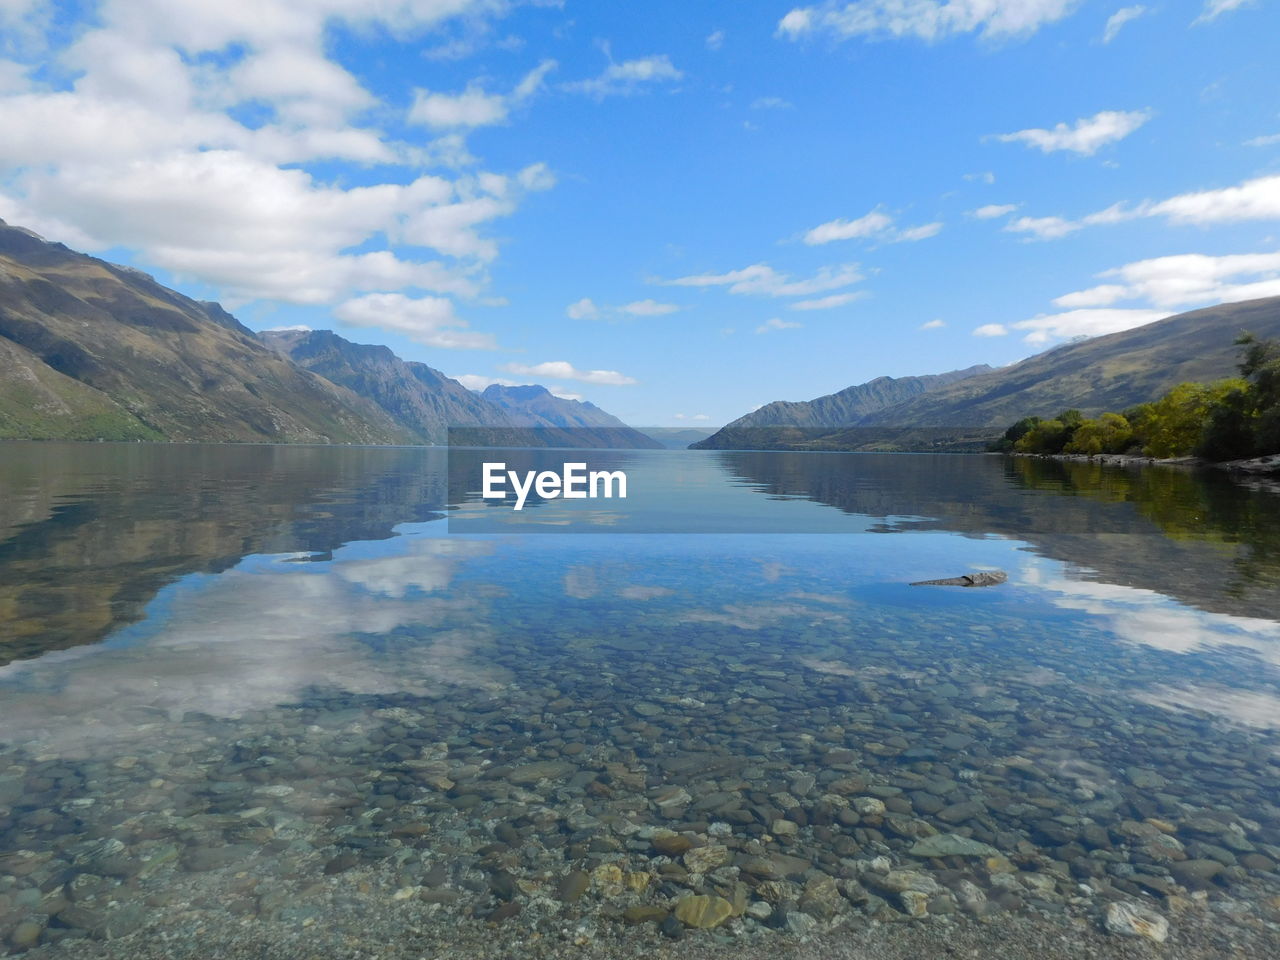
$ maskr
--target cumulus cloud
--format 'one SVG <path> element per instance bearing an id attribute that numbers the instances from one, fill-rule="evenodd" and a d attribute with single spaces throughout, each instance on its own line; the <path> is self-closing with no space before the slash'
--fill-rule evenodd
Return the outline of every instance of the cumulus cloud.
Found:
<path id="1" fill-rule="evenodd" d="M 1076 5 L 1075 0 L 881 0 L 858 0 L 846 4 L 831 0 L 823 4 L 792 9 L 779 21 L 777 35 L 794 40 L 815 35 L 824 35 L 840 40 L 856 37 L 883 38 L 915 37 L 927 41 L 934 41 L 961 34 L 978 33 L 982 38 L 995 40 L 1029 35 L 1046 25 L 1064 18 Z"/>
<path id="2" fill-rule="evenodd" d="M 895 228 L 893 218 L 879 210 L 873 210 L 856 219 L 837 219 L 829 221 L 811 229 L 804 234 L 803 239 L 807 245 L 820 245 L 832 242 L 853 239 L 875 239 L 887 242 L 915 241 L 930 238 L 942 230 L 943 224 L 938 222 L 902 229 Z"/>
<path id="3" fill-rule="evenodd" d="M 1280 133 L 1267 135 L 1255 137 L 1245 141 L 1245 146 L 1267 146 L 1280 143 Z"/>
<path id="4" fill-rule="evenodd" d="M 800 322 L 786 321 L 779 318 L 771 318 L 756 328 L 755 333 L 762 334 L 780 330 L 801 328 L 803 326 Z"/>
<path id="5" fill-rule="evenodd" d="M 1119 141 L 1137 130 L 1151 118 L 1150 110 L 1132 111 L 1102 111 L 1091 117 L 1076 120 L 1074 124 L 1059 123 L 1051 129 L 1033 128 L 995 136 L 1000 142 L 1021 142 L 1045 152 L 1069 151 L 1088 156 L 1107 144 Z"/>
<path id="6" fill-rule="evenodd" d="M 564 89 L 573 92 L 585 93 L 598 99 L 614 95 L 630 95 L 656 84 L 676 82 L 683 78 L 683 73 L 673 65 L 668 55 L 661 54 L 620 62 L 611 62 L 598 77 L 565 84 Z"/>
<path id="7" fill-rule="evenodd" d="M 823 267 L 808 279 L 798 280 L 763 263 L 759 263 L 721 274 L 698 274 L 660 282 L 673 286 L 696 287 L 726 287 L 731 294 L 759 295 L 776 297 L 806 296 L 844 288 L 865 279 L 856 264 L 833 267 Z"/>
<path id="8" fill-rule="evenodd" d="M 35 85 L 21 72 L 0 69 L 0 163 L 8 172 L 0 193 L 0 215 L 83 249 L 129 248 L 144 262 L 210 286 L 230 300 L 272 299 L 301 304 L 330 304 L 361 293 L 411 288 L 460 296 L 477 296 L 485 281 L 484 266 L 497 255 L 496 243 L 484 235 L 490 222 L 513 213 L 527 192 L 549 188 L 555 178 L 540 164 L 512 174 L 476 172 L 450 178 L 426 173 L 424 167 L 462 168 L 475 163 L 456 132 L 416 146 L 395 141 L 375 125 L 386 106 L 335 58 L 330 28 L 424 31 L 460 15 L 486 16 L 497 9 L 483 0 L 261 0 L 251 5 L 183 0 L 106 0 L 93 25 L 67 39 L 52 31 L 39 62 L 54 65 L 53 75 L 72 78 L 61 85 Z M 299 166 L 318 160 L 355 161 L 375 171 L 354 187 Z M 520 81 L 508 100 L 531 96 L 547 65 Z"/>
<path id="9" fill-rule="evenodd" d="M 381 329 L 403 334 L 416 342 L 432 347 L 448 349 L 497 349 L 493 335 L 469 331 L 467 322 L 456 316 L 452 302 L 446 298 L 432 297 L 411 298 L 399 293 L 378 293 L 347 300 L 335 308 L 334 317 L 350 326 Z"/>
<path id="10" fill-rule="evenodd" d="M 1145 309 L 1077 309 L 1055 314 L 1043 314 L 1010 325 L 1013 329 L 1027 331 L 1024 341 L 1033 344 L 1042 344 L 1054 339 L 1070 339 L 1076 337 L 1094 337 L 1126 330 L 1162 319 L 1169 314 L 1164 311 Z"/>
<path id="11" fill-rule="evenodd" d="M 594 319 L 599 316 L 600 310 L 591 298 L 583 298 L 571 304 L 566 309 L 566 316 L 571 319 Z"/>
<path id="12" fill-rule="evenodd" d="M 636 384 L 637 380 L 613 370 L 581 370 L 564 361 L 549 361 L 532 365 L 509 363 L 502 366 L 505 371 L 523 376 L 541 377 L 565 380 L 571 380 L 595 384 L 616 386 Z"/>
<path id="13" fill-rule="evenodd" d="M 924 323 L 920 326 L 919 330 L 931 330 L 944 328 L 946 325 L 945 321 L 939 319 L 935 319 Z"/>
<path id="14" fill-rule="evenodd" d="M 1010 214 L 1018 209 L 1018 204 L 990 204 L 978 208 L 971 212 L 972 216 L 978 219 L 992 219 L 1001 217 Z"/>
<path id="15" fill-rule="evenodd" d="M 997 323 L 990 323 L 979 326 L 973 330 L 973 335 L 981 337 L 996 337 L 1008 335 L 1008 330 L 1004 325 Z"/>
<path id="16" fill-rule="evenodd" d="M 868 294 L 864 291 L 858 291 L 830 295 L 819 298 L 797 301 L 789 305 L 790 310 L 818 310 L 829 309 L 845 305 L 865 298 Z"/>
<path id="17" fill-rule="evenodd" d="M 1280 219 L 1280 174 L 1252 179 L 1232 187 L 1185 193 L 1160 201 L 1145 201 L 1132 205 L 1117 204 L 1075 220 L 1055 216 L 1035 218 L 1023 217 L 1010 222 L 1004 229 L 1014 232 L 1028 233 L 1040 239 L 1051 239 L 1065 236 L 1087 227 L 1149 217 L 1163 217 L 1171 224 L 1204 226 L 1248 221 Z"/>
<path id="18" fill-rule="evenodd" d="M 1098 274 L 1099 278 L 1113 281 L 1055 298 L 1053 305 L 1064 308 L 1108 307 L 1123 301 L 1140 300 L 1161 308 L 1170 309 L 1275 296 L 1280 296 L 1280 252 L 1212 256 L 1201 254 L 1174 255 L 1138 261 Z"/>
<path id="19" fill-rule="evenodd" d="M 1121 8 L 1111 15 L 1106 22 L 1102 38 L 1102 43 L 1109 44 L 1125 25 L 1148 12 L 1148 8 L 1142 5 L 1135 5 Z"/>
<path id="20" fill-rule="evenodd" d="M 509 94 L 489 94 L 476 82 L 470 83 L 461 94 L 447 94 L 421 89 L 415 91 L 414 101 L 407 116 L 409 122 L 437 128 L 468 128 L 505 123 L 511 110 L 529 99 L 542 88 L 546 75 L 557 67 L 556 61 L 548 59 L 543 61 L 523 78 Z"/>

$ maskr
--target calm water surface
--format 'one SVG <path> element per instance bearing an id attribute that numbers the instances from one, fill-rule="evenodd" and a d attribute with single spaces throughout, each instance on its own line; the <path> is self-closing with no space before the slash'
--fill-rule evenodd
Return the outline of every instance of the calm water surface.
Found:
<path id="1" fill-rule="evenodd" d="M 516 526 L 508 509 L 480 502 L 439 450 L 5 444 L 0 454 L 0 950 L 70 957 L 88 940 L 164 936 L 173 956 L 199 956 L 194 930 L 234 929 L 239 943 L 365 936 L 371 915 L 387 944 L 423 926 L 487 922 L 551 941 L 649 944 L 680 927 L 701 938 L 800 937 L 848 922 L 1025 912 L 1100 918 L 1109 903 L 1140 903 L 1162 915 L 1218 909 L 1227 923 L 1275 919 L 1280 818 L 1280 497 L 1214 476 L 984 457 L 644 451 L 610 455 L 630 476 L 627 502 L 537 503 Z M 908 582 L 985 568 L 1008 570 L 1008 584 L 986 589 L 908 587 Z"/>

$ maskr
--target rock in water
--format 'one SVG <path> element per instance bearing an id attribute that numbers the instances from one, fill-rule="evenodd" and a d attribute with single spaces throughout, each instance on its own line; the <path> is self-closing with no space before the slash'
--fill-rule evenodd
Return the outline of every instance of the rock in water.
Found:
<path id="1" fill-rule="evenodd" d="M 945 857 L 949 856 L 978 857 L 997 856 L 999 851 L 987 844 L 965 837 L 954 834 L 938 834 L 917 841 L 909 851 L 911 856 L 923 858 Z"/>
<path id="2" fill-rule="evenodd" d="M 686 926 L 701 929 L 707 929 L 715 927 L 730 917 L 732 913 L 732 905 L 722 897 L 716 896 L 699 895 L 685 897 L 676 904 L 674 915 Z"/>
<path id="3" fill-rule="evenodd" d="M 1108 905 L 1105 917 L 1105 927 L 1108 933 L 1122 936 L 1143 937 L 1162 944 L 1167 938 L 1170 926 L 1164 917 L 1145 907 L 1134 903 L 1116 902 Z"/>
<path id="4" fill-rule="evenodd" d="M 1004 571 L 981 571 L 956 577 L 921 581 L 911 583 L 912 586 L 923 585 L 950 585 L 968 587 L 988 586 L 1001 584 L 1007 582 L 1008 576 Z"/>

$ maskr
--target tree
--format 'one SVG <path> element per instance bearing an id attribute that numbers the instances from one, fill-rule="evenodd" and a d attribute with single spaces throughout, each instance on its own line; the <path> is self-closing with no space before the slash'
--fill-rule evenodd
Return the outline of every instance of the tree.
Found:
<path id="1" fill-rule="evenodd" d="M 1099 418 L 1084 420 L 1075 430 L 1070 441 L 1064 447 L 1064 452 L 1089 455 L 1124 453 L 1129 448 L 1133 435 L 1132 427 L 1124 416 L 1114 413 L 1104 413 Z"/>
<path id="2" fill-rule="evenodd" d="M 1013 445 L 1016 452 L 1045 454 L 1059 454 L 1071 436 L 1068 427 L 1061 420 L 1052 419 L 1038 422 Z"/>
<path id="3" fill-rule="evenodd" d="M 1190 383 L 1179 384 L 1153 404 L 1146 426 L 1147 438 L 1143 451 L 1146 455 L 1159 458 L 1190 456 L 1196 449 L 1205 433 L 1213 408 L 1221 404 L 1233 390 L 1248 390 L 1248 383 L 1239 379 L 1229 379 L 1214 384 Z"/>

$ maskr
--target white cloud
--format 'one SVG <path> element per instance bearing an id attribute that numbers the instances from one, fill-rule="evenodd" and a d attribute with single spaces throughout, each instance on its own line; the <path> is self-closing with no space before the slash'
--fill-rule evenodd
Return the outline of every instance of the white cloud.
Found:
<path id="1" fill-rule="evenodd" d="M 1093 154 L 1104 145 L 1121 140 L 1138 129 L 1151 118 L 1150 110 L 1132 111 L 1102 111 L 1091 117 L 1079 119 L 1072 125 L 1060 122 L 1052 129 L 1027 129 L 1007 134 L 996 135 L 995 139 L 1005 142 L 1022 142 L 1043 152 L 1069 151 L 1088 156 Z"/>
<path id="2" fill-rule="evenodd" d="M 985 337 L 997 337 L 1007 335 L 1009 331 L 1004 325 L 997 323 L 988 323 L 975 328 L 972 332 L 974 336 Z"/>
<path id="3" fill-rule="evenodd" d="M 758 263 L 747 267 L 722 274 L 698 274 L 661 282 L 670 286 L 702 287 L 725 286 L 730 294 L 761 295 L 777 297 L 811 295 L 839 289 L 861 281 L 863 277 L 855 263 L 837 267 L 822 267 L 814 276 L 804 280 L 794 280 L 787 274 L 781 273 L 764 263 Z"/>
<path id="4" fill-rule="evenodd" d="M 1063 19 L 1076 5 L 1075 0 L 861 0 L 843 4 L 830 0 L 820 5 L 793 9 L 782 18 L 777 27 L 778 34 L 793 40 L 820 33 L 842 40 L 858 36 L 899 38 L 912 35 L 928 42 L 955 35 L 977 32 L 985 39 L 999 39 L 1029 35 L 1045 25 Z"/>
<path id="5" fill-rule="evenodd" d="M 661 54 L 620 62 L 611 62 L 597 78 L 564 84 L 564 90 L 585 93 L 599 99 L 612 95 L 630 95 L 638 92 L 648 85 L 674 82 L 683 78 L 683 73 L 673 65 L 668 55 Z"/>
<path id="6" fill-rule="evenodd" d="M 490 385 L 514 386 L 520 385 L 518 381 L 473 374 L 464 374 L 452 377 L 469 390 L 480 392 Z"/>
<path id="7" fill-rule="evenodd" d="M 673 313 L 680 309 L 678 305 L 658 302 L 652 299 L 646 299 L 626 304 L 618 308 L 620 312 L 635 316 L 658 316 Z"/>
<path id="8" fill-rule="evenodd" d="M 708 49 L 715 51 L 721 50 L 725 39 L 725 32 L 722 30 L 716 30 L 707 36 L 705 43 Z"/>
<path id="9" fill-rule="evenodd" d="M 1011 213 L 1018 209 L 1018 204 L 990 204 L 978 208 L 971 212 L 972 216 L 978 219 L 992 219 L 1001 217 Z"/>
<path id="10" fill-rule="evenodd" d="M 311 332 L 313 328 L 309 326 L 299 324 L 297 325 L 279 326 L 265 329 L 264 332 Z"/>
<path id="11" fill-rule="evenodd" d="M 837 241 L 875 236 L 887 230 L 893 223 L 892 218 L 881 212 L 874 210 L 854 220 L 836 219 L 822 224 L 809 230 L 804 236 L 804 242 L 809 245 L 819 245 Z"/>
<path id="12" fill-rule="evenodd" d="M 333 312 L 336 318 L 347 325 L 364 328 L 377 328 L 403 334 L 416 342 L 427 346 L 448 349 L 496 349 L 497 345 L 492 335 L 467 330 L 467 322 L 455 316 L 453 304 L 449 299 L 433 297 L 411 298 L 398 293 L 378 293 L 351 299 L 338 305 Z"/>
<path id="13" fill-rule="evenodd" d="M 564 361 L 551 361 L 533 365 L 510 363 L 503 365 L 504 370 L 518 375 L 577 381 L 596 384 L 617 386 L 634 384 L 639 382 L 633 378 L 612 370 L 581 370 Z"/>
<path id="14" fill-rule="evenodd" d="M 710 419 L 708 415 L 700 413 L 699 414 L 687 415 L 683 413 L 675 413 L 672 418 L 679 420 L 706 421 Z"/>
<path id="15" fill-rule="evenodd" d="M 1252 4 L 1254 0 L 1206 0 L 1202 13 L 1192 24 L 1198 24 L 1210 22 L 1222 15 Z"/>
<path id="16" fill-rule="evenodd" d="M 751 109 L 791 109 L 794 105 L 782 98 L 773 96 L 758 98 L 752 102 Z"/>
<path id="17" fill-rule="evenodd" d="M 846 305 L 864 298 L 868 295 L 865 291 L 859 291 L 829 295 L 821 298 L 797 301 L 789 305 L 790 310 L 817 310 L 828 309 Z"/>
<path id="18" fill-rule="evenodd" d="M 1160 308 L 1170 309 L 1275 296 L 1280 296 L 1280 252 L 1215 256 L 1199 254 L 1175 255 L 1139 261 L 1098 274 L 1100 278 L 1117 281 L 1060 296 L 1053 301 L 1056 306 L 1065 308 L 1104 307 L 1123 301 L 1141 300 Z"/>
<path id="19" fill-rule="evenodd" d="M 145 263 L 213 287 L 230 300 L 270 299 L 307 304 L 333 303 L 358 293 L 410 288 L 475 297 L 485 282 L 483 266 L 497 255 L 497 245 L 482 234 L 486 225 L 515 211 L 524 195 L 554 182 L 546 168 L 536 164 L 511 176 L 480 172 L 451 179 L 422 173 L 426 166 L 461 168 L 475 162 L 456 133 L 418 146 L 397 142 L 373 124 L 390 111 L 333 56 L 330 27 L 387 30 L 402 36 L 423 31 L 459 15 L 488 16 L 498 9 L 484 0 L 261 0 L 210 4 L 201 0 L 104 0 L 92 26 L 65 44 L 55 32 L 42 59 L 53 75 L 73 78 L 61 88 L 35 85 L 13 70 L 0 70 L 0 165 L 8 171 L 0 195 L 0 215 L 83 249 L 129 248 Z M 314 160 L 347 160 L 371 166 L 360 187 L 322 178 L 299 166 Z M 536 70 L 509 97 L 530 96 L 540 78 Z M 455 262 L 421 258 L 430 250 Z M 390 176 L 379 175 L 377 166 L 398 168 Z M 242 107 L 256 119 L 242 123 Z"/>
<path id="20" fill-rule="evenodd" d="M 1245 141 L 1245 145 L 1250 146 L 1267 146 L 1280 143 L 1280 133 L 1275 134 L 1260 136 Z"/>
<path id="21" fill-rule="evenodd" d="M 1121 300 L 1129 299 L 1127 287 L 1121 285 L 1109 284 L 1098 286 L 1058 297 L 1053 300 L 1054 305 L 1065 309 L 1090 308 L 1109 306 Z"/>
<path id="22" fill-rule="evenodd" d="M 439 128 L 463 128 L 484 126 L 505 123 L 512 109 L 530 98 L 541 89 L 547 74 L 557 67 L 555 60 L 544 60 L 518 83 L 510 94 L 493 94 L 485 92 L 478 83 L 473 82 L 460 94 L 447 94 L 420 89 L 415 91 L 414 101 L 407 116 L 408 122 Z"/>
<path id="23" fill-rule="evenodd" d="M 1011 232 L 1029 233 L 1040 239 L 1055 239 L 1072 233 L 1082 228 L 1082 224 L 1070 221 L 1060 217 L 1028 217 L 1024 216 L 1012 221 L 1006 225 L 1004 229 Z"/>
<path id="24" fill-rule="evenodd" d="M 1053 339 L 1068 339 L 1082 336 L 1093 337 L 1117 332 L 1150 323 L 1168 316 L 1168 312 L 1146 309 L 1077 309 L 1055 314 L 1042 314 L 1030 319 L 1010 324 L 1013 329 L 1030 331 L 1023 339 L 1031 344 L 1041 344 Z"/>
<path id="25" fill-rule="evenodd" d="M 899 231 L 895 239 L 896 242 L 913 242 L 933 237 L 940 233 L 944 226 L 943 222 L 933 222 L 909 228 L 905 228 Z"/>
<path id="26" fill-rule="evenodd" d="M 938 318 L 925 323 L 920 326 L 919 330 L 927 330 L 940 329 L 946 327 L 946 322 Z"/>
<path id="27" fill-rule="evenodd" d="M 756 328 L 755 333 L 760 334 L 781 330 L 801 328 L 803 326 L 800 322 L 786 321 L 779 318 L 771 318 Z"/>
<path id="28" fill-rule="evenodd" d="M 1217 223 L 1267 219 L 1280 219 L 1280 174 L 1247 181 L 1235 187 L 1182 194 L 1141 208 L 1141 216 L 1164 216 L 1174 223 L 1203 225 Z"/>
<path id="29" fill-rule="evenodd" d="M 566 316 L 571 319 L 594 319 L 599 316 L 600 310 L 591 298 L 583 298 L 571 304 L 566 309 Z"/>
<path id="30" fill-rule="evenodd" d="M 944 226 L 940 221 L 898 230 L 894 227 L 893 218 L 878 210 L 873 210 L 854 220 L 838 219 L 829 221 L 807 231 L 802 239 L 808 245 L 820 245 L 832 242 L 853 239 L 877 239 L 887 242 L 907 242 L 925 239 L 934 236 L 942 230 Z"/>
<path id="31" fill-rule="evenodd" d="M 1163 217 L 1172 224 L 1201 226 L 1257 220 L 1280 220 L 1280 174 L 1250 180 L 1233 187 L 1206 190 L 1178 195 L 1162 201 L 1146 201 L 1130 206 L 1118 203 L 1074 221 L 1060 217 L 1018 218 L 1004 227 L 1008 231 L 1030 233 L 1043 240 L 1062 237 L 1088 226 L 1116 223 L 1145 217 Z"/>
<path id="32" fill-rule="evenodd" d="M 590 298 L 584 298 L 566 307 L 566 315 L 571 319 L 619 319 L 624 315 L 628 317 L 646 317 L 668 315 L 681 309 L 678 305 L 660 302 L 650 298 L 635 301 L 619 306 L 610 306 L 597 304 Z"/>
<path id="33" fill-rule="evenodd" d="M 985 172 L 973 173 L 963 175 L 964 180 L 972 182 L 979 181 L 988 185 L 994 184 L 996 180 L 994 173 L 986 170 Z"/>
<path id="34" fill-rule="evenodd" d="M 1109 44 L 1125 25 L 1148 12 L 1148 8 L 1142 5 L 1135 5 L 1121 8 L 1111 15 L 1106 22 L 1102 38 L 1102 44 Z"/>

